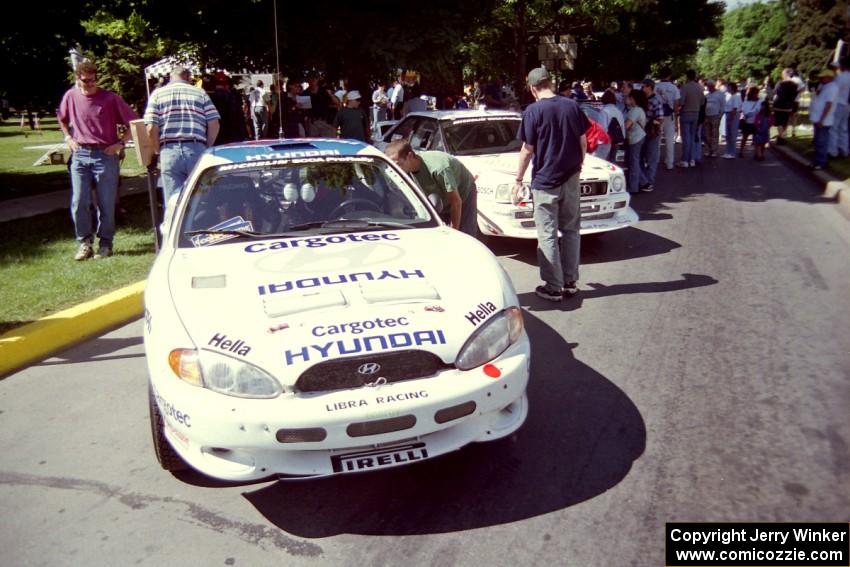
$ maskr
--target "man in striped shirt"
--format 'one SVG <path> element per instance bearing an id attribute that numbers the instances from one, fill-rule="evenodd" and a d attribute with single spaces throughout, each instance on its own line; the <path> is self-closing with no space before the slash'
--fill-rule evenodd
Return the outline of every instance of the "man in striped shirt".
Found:
<path id="1" fill-rule="evenodd" d="M 219 128 L 220 116 L 208 95 L 202 90 L 189 83 L 189 70 L 179 64 L 172 69 L 170 82 L 152 93 L 144 117 L 148 135 L 159 157 L 166 212 L 170 197 L 178 194 L 202 153 L 214 144 Z"/>

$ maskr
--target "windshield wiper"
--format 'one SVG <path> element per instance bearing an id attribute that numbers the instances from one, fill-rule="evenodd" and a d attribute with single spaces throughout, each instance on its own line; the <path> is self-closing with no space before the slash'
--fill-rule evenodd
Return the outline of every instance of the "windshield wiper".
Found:
<path id="1" fill-rule="evenodd" d="M 236 230 L 231 230 L 202 229 L 198 230 L 194 230 L 183 233 L 190 236 L 201 235 L 230 235 L 247 237 L 252 238 L 262 237 L 266 236 L 265 234 L 252 231 Z"/>
<path id="2" fill-rule="evenodd" d="M 288 230 L 307 230 L 313 228 L 326 228 L 350 230 L 359 230 L 373 228 L 387 228 L 408 229 L 415 228 L 407 224 L 389 221 L 378 221 L 359 219 L 338 219 L 336 220 L 314 221 L 291 226 Z"/>

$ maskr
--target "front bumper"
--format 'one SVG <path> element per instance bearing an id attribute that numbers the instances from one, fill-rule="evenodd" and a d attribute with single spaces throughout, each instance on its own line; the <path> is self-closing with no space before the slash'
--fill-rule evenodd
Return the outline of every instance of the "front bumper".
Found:
<path id="1" fill-rule="evenodd" d="M 159 408 L 165 423 L 164 433 L 178 454 L 192 467 L 212 477 L 234 481 L 249 481 L 277 475 L 302 476 L 323 476 L 398 466 L 448 453 L 473 442 L 493 440 L 509 435 L 519 428 L 527 417 L 528 405 L 525 393 L 529 375 L 530 346 L 526 334 L 491 364 L 500 370 L 499 378 L 489 377 L 481 367 L 468 371 L 448 370 L 429 378 L 327 393 L 289 394 L 270 400 L 254 400 L 231 397 L 186 384 L 165 370 L 151 379 Z"/>
<path id="2" fill-rule="evenodd" d="M 478 205 L 478 221 L 481 232 L 488 235 L 532 239 L 537 239 L 536 227 L 533 218 L 533 208 L 530 202 L 517 204 L 484 202 L 479 198 Z M 638 215 L 629 205 L 629 193 L 623 192 L 596 197 L 581 198 L 581 234 L 586 235 L 620 229 L 638 222 Z"/>

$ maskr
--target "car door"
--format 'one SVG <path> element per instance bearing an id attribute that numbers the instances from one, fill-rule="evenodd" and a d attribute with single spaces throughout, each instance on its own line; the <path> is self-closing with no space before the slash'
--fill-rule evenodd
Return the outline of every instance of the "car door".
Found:
<path id="1" fill-rule="evenodd" d="M 415 127 L 409 139 L 411 146 L 414 150 L 427 150 L 432 149 L 434 141 L 437 137 L 438 129 L 438 124 L 436 120 L 431 118 L 422 117 Z"/>

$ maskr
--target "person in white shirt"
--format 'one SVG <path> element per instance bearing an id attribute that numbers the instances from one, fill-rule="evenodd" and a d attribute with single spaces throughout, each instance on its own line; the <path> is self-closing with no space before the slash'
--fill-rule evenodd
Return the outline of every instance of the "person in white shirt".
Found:
<path id="1" fill-rule="evenodd" d="M 843 57 L 840 64 L 840 71 L 836 76 L 834 82 L 837 87 L 837 99 L 834 112 L 834 123 L 830 131 L 830 136 L 828 148 L 829 157 L 847 157 L 850 153 L 850 139 L 848 139 L 848 116 L 850 116 L 850 80 L 850 61 L 849 57 Z"/>
<path id="2" fill-rule="evenodd" d="M 266 105 L 263 98 L 265 94 L 264 84 L 262 80 L 257 80 L 255 89 L 250 92 L 249 99 L 252 111 L 252 121 L 254 126 L 255 138 L 257 140 L 266 137 L 268 125 L 268 113 Z"/>
<path id="3" fill-rule="evenodd" d="M 373 116 L 372 121 L 374 126 L 377 127 L 378 122 L 386 120 L 387 110 L 387 105 L 389 100 L 383 84 L 379 84 L 372 94 L 372 102 L 373 104 L 372 108 Z"/>
<path id="4" fill-rule="evenodd" d="M 727 89 L 724 108 L 726 125 L 726 130 L 725 134 L 726 140 L 726 150 L 723 157 L 727 159 L 735 159 L 736 147 L 736 142 L 738 133 L 740 116 L 743 102 L 740 94 L 738 91 L 738 84 L 734 81 L 730 81 L 726 86 Z"/>
<path id="5" fill-rule="evenodd" d="M 818 75 L 821 85 L 809 109 L 810 120 L 814 128 L 814 157 L 811 167 L 816 170 L 824 169 L 827 165 L 830 130 L 834 124 L 838 95 L 838 86 L 834 81 L 835 73 L 830 69 L 824 69 Z"/>
<path id="6" fill-rule="evenodd" d="M 719 126 L 721 118 L 725 109 L 725 93 L 716 89 L 714 80 L 709 79 L 705 82 L 708 90 L 706 98 L 704 130 L 705 130 L 707 157 L 716 157 L 718 148 L 719 138 Z"/>
<path id="7" fill-rule="evenodd" d="M 679 90 L 671 80 L 672 72 L 666 68 L 661 71 L 661 81 L 655 85 L 655 94 L 662 100 L 663 118 L 661 132 L 664 146 L 663 159 L 667 170 L 673 169 L 674 165 L 675 152 L 676 122 L 675 116 L 678 111 L 680 96 Z"/>
<path id="8" fill-rule="evenodd" d="M 622 113 L 616 105 L 616 95 L 610 88 L 603 93 L 601 100 L 603 104 L 602 113 L 606 123 L 600 125 L 610 136 L 612 132 L 611 127 L 612 120 L 616 122 L 619 127 L 619 131 L 623 139 L 620 141 L 615 141 L 612 136 L 609 155 L 606 160 L 612 163 L 616 163 L 616 156 L 619 146 L 625 142 L 625 119 Z"/>
<path id="9" fill-rule="evenodd" d="M 388 107 L 390 111 L 392 119 L 401 119 L 401 114 L 402 106 L 404 102 L 404 89 L 402 83 L 398 80 L 394 82 L 392 93 L 389 99 Z"/>

